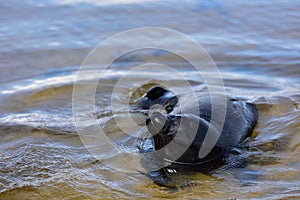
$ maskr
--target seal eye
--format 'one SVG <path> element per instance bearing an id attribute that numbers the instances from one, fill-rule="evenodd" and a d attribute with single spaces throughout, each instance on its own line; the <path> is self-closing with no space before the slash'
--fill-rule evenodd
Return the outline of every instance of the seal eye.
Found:
<path id="1" fill-rule="evenodd" d="M 173 111 L 173 106 L 169 104 L 165 106 L 165 109 L 167 113 L 169 113 Z"/>

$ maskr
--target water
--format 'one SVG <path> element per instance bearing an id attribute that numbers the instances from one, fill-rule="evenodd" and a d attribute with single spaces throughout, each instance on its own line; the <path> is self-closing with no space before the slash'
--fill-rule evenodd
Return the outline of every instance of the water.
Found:
<path id="1" fill-rule="evenodd" d="M 260 199 L 300 198 L 300 157 L 300 115 L 299 106 L 300 98 L 299 83 L 300 67 L 300 31 L 299 16 L 300 3 L 296 1 L 290 2 L 282 0 L 241 2 L 237 1 L 172 1 L 104 1 L 98 2 L 91 0 L 37 1 L 33 0 L 0 2 L 0 47 L 0 133 L 0 199 L 62 199 L 141 198 L 230 199 L 234 198 L 243 199 L 255 198 Z M 146 26 L 156 26 L 170 28 L 180 31 L 192 37 L 205 47 L 218 66 L 224 80 L 226 91 L 229 95 L 255 102 L 259 110 L 259 123 L 254 132 L 256 136 L 250 143 L 250 150 L 245 153 L 249 164 L 243 169 L 221 170 L 211 175 L 201 174 L 179 177 L 183 181 L 189 182 L 191 186 L 174 190 L 158 186 L 143 174 L 116 171 L 93 157 L 85 148 L 76 132 L 72 116 L 72 92 L 77 70 L 83 60 L 96 45 L 111 35 L 127 29 Z M 129 69 L 143 59 L 154 58 L 187 75 L 195 88 L 203 86 L 203 83 L 193 71 L 176 58 L 167 54 L 148 51 L 147 55 L 129 56 L 119 60 L 104 77 L 96 92 L 96 108 L 100 123 L 110 119 L 110 95 L 116 81 Z M 125 107 L 121 99 L 134 92 L 134 88 L 145 79 L 151 70 L 138 74 L 133 74 L 117 95 L 120 99 L 120 111 Z M 119 143 L 126 143 L 127 147 L 134 143 L 113 126 L 107 127 Z M 171 83 L 181 88 L 181 81 L 162 73 L 156 78 L 163 83 Z M 140 89 L 135 95 L 141 95 L 148 87 Z M 105 154 L 109 158 L 115 155 Z"/>

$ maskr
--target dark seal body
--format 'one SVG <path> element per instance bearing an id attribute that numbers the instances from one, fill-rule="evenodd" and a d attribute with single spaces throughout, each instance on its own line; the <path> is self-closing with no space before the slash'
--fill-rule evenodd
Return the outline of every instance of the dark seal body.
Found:
<path id="1" fill-rule="evenodd" d="M 212 117 L 212 98 L 211 94 L 205 93 L 201 93 L 197 94 L 197 101 L 196 105 L 190 103 L 190 95 L 184 94 L 178 97 L 171 92 L 161 87 L 156 86 L 150 89 L 137 103 L 138 107 L 145 109 L 150 109 L 159 105 L 165 111 L 164 113 L 156 112 L 148 117 L 146 123 L 147 127 L 152 136 L 155 151 L 160 149 L 164 149 L 165 155 L 165 161 L 170 162 L 169 166 L 160 170 L 161 173 L 187 171 L 199 171 L 206 172 L 212 170 L 226 162 L 226 157 L 233 152 L 238 152 L 251 135 L 256 125 L 258 117 L 258 113 L 255 105 L 247 102 L 219 94 L 213 94 L 214 99 L 225 99 L 226 104 L 225 121 L 221 130 L 221 134 L 215 145 L 210 152 L 205 157 L 199 158 L 199 151 L 202 145 L 209 126 L 220 126 L 218 121 L 211 121 Z M 177 149 L 168 149 L 167 146 L 175 137 L 179 132 L 184 135 L 175 141 L 179 146 L 185 146 L 186 149 L 181 156 L 173 160 L 170 157 L 171 152 Z M 193 122 L 198 124 L 196 132 L 192 139 L 189 129 L 193 126 Z M 188 122 L 186 124 L 179 126 L 182 121 Z"/>

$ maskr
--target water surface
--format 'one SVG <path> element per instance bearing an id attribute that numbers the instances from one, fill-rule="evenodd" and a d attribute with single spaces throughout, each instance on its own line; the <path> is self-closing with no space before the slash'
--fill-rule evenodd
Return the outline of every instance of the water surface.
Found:
<path id="1" fill-rule="evenodd" d="M 287 2 L 283 0 L 242 2 L 233 0 L 227 1 L 163 1 L 104 1 L 100 3 L 92 0 L 37 1 L 33 0 L 17 1 L 13 0 L 0 3 L 0 61 L 0 199 L 86 199 L 119 198 L 123 199 L 140 198 L 231 199 L 268 199 L 300 198 L 300 134 L 300 81 L 300 27 L 299 20 L 300 1 Z M 179 188 L 175 191 L 155 184 L 143 174 L 116 171 L 95 158 L 86 150 L 77 134 L 72 115 L 72 92 L 77 70 L 83 60 L 96 45 L 111 35 L 125 30 L 145 26 L 155 26 L 175 29 L 190 36 L 204 46 L 216 63 L 224 80 L 226 91 L 229 95 L 256 103 L 259 110 L 259 123 L 254 132 L 255 137 L 250 143 L 250 149 L 244 153 L 248 161 L 248 166 L 242 169 L 220 170 L 210 175 L 200 173 L 180 178 L 192 186 Z M 168 54 L 148 51 L 141 54 L 129 55 L 113 64 L 99 85 L 96 95 L 96 109 L 100 123 L 111 119 L 110 106 L 110 96 L 116 81 L 132 67 L 151 58 L 168 65 L 186 75 L 194 88 L 202 87 L 204 83 L 196 73 L 175 57 Z M 150 69 L 139 74 L 132 74 L 121 92 L 116 95 L 120 98 L 120 110 L 127 108 L 122 100 L 125 96 L 134 93 L 134 88 L 154 72 Z M 157 81 L 181 87 L 181 81 L 162 73 L 157 75 Z M 113 126 L 109 128 L 118 142 L 124 142 L 128 148 L 132 143 Z M 136 97 L 146 91 L 146 86 L 139 91 Z M 108 153 L 107 158 L 116 156 Z"/>

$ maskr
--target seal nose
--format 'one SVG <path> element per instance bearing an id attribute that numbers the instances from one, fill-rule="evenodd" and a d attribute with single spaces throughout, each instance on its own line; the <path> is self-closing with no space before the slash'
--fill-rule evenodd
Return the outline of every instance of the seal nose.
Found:
<path id="1" fill-rule="evenodd" d="M 167 119 L 168 118 L 164 115 L 158 112 L 154 112 L 146 121 L 146 125 L 148 129 L 149 132 L 153 135 L 154 135 L 160 132 L 164 127 L 166 123 Z"/>

